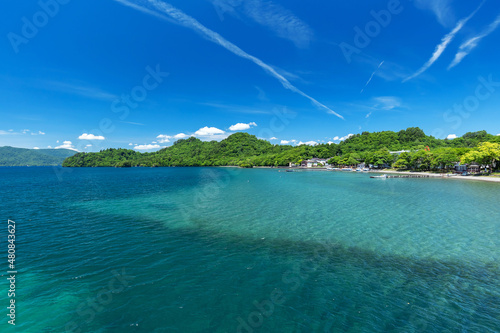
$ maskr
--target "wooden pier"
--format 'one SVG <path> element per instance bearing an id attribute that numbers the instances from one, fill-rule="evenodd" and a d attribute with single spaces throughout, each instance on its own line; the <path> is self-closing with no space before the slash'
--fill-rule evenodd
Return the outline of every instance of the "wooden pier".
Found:
<path id="1" fill-rule="evenodd" d="M 427 175 L 387 175 L 387 178 L 428 178 L 431 176 Z"/>

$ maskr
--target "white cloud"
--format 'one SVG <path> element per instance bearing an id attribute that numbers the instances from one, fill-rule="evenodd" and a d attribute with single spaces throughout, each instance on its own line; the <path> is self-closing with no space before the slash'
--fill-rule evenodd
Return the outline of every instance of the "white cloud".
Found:
<path id="1" fill-rule="evenodd" d="M 165 2 L 157 0 L 148 0 L 149 4 L 158 10 L 167 15 L 180 25 L 193 30 L 199 33 L 210 41 L 219 45 L 235 55 L 248 60 L 260 67 L 271 76 L 278 80 L 284 88 L 296 93 L 310 100 L 315 105 L 320 108 L 324 109 L 329 113 L 343 119 L 343 117 L 315 99 L 302 91 L 290 83 L 285 77 L 278 73 L 275 69 L 258 58 L 249 54 L 214 31 L 204 26 L 197 20 L 171 5 Z M 114 0 L 122 4 L 136 9 L 142 12 L 146 12 L 151 14 L 149 9 L 137 4 L 132 1 L 122 0 Z"/>
<path id="2" fill-rule="evenodd" d="M 247 130 L 251 128 L 252 126 L 256 126 L 258 125 L 254 122 L 249 122 L 251 123 L 238 123 L 234 125 L 232 125 L 228 128 L 232 131 L 238 131 Z"/>
<path id="3" fill-rule="evenodd" d="M 287 145 L 291 142 L 288 140 L 281 140 L 280 144 Z"/>
<path id="4" fill-rule="evenodd" d="M 196 136 L 206 136 L 221 135 L 226 133 L 224 131 L 214 127 L 210 127 L 204 126 L 206 127 L 201 128 L 197 131 L 195 133 Z"/>
<path id="5" fill-rule="evenodd" d="M 353 136 L 355 135 L 353 134 L 349 134 L 347 135 L 339 138 L 337 135 L 334 139 L 336 141 L 344 141 L 352 137 Z"/>
<path id="6" fill-rule="evenodd" d="M 75 149 L 71 141 L 63 141 L 63 144 L 56 147 L 54 148 L 57 149 L 67 149 L 77 151 L 79 150 Z"/>
<path id="7" fill-rule="evenodd" d="M 273 137 L 268 140 L 278 140 L 278 138 L 274 137 Z"/>
<path id="8" fill-rule="evenodd" d="M 33 147 L 33 149 L 37 150 L 41 149 L 38 147 Z"/>
<path id="9" fill-rule="evenodd" d="M 173 136 L 174 139 L 183 139 L 187 137 L 188 137 L 190 136 L 184 133 L 180 133 Z"/>
<path id="10" fill-rule="evenodd" d="M 500 136 L 500 134 L 497 134 L 497 136 Z"/>
<path id="11" fill-rule="evenodd" d="M 460 45 L 459 49 L 455 56 L 454 60 L 452 62 L 448 67 L 448 70 L 454 67 L 460 63 L 463 59 L 465 57 L 475 48 L 476 48 L 479 43 L 482 39 L 490 34 L 497 29 L 500 24 L 500 14 L 489 26 L 478 35 L 471 38 L 467 40 L 467 41 Z"/>
<path id="12" fill-rule="evenodd" d="M 365 117 L 365 118 L 369 118 L 371 116 L 372 112 L 369 112 Z"/>
<path id="13" fill-rule="evenodd" d="M 456 139 L 457 137 L 457 135 L 455 134 L 449 134 L 447 137 L 448 140 Z"/>
<path id="14" fill-rule="evenodd" d="M 105 140 L 105 137 L 101 136 L 97 136 L 93 134 L 89 134 L 85 133 L 78 137 L 78 139 L 83 140 Z"/>
<path id="15" fill-rule="evenodd" d="M 84 147 L 91 147 L 93 145 L 90 144 L 88 144 Z"/>
<path id="16" fill-rule="evenodd" d="M 53 147 L 49 145 L 49 146 L 46 147 L 50 149 Z"/>
<path id="17" fill-rule="evenodd" d="M 24 134 L 28 133 L 29 132 L 31 131 L 28 129 L 23 129 L 22 132 Z"/>
<path id="18" fill-rule="evenodd" d="M 480 9 L 484 2 L 484 0 L 469 16 L 459 21 L 453 30 L 443 37 L 440 44 L 437 45 L 434 52 L 429 60 L 416 72 L 402 81 L 405 82 L 414 78 L 420 75 L 433 65 L 434 62 L 438 60 L 449 44 L 454 38 L 455 36 L 464 26 L 476 13 Z"/>
<path id="19" fill-rule="evenodd" d="M 160 145 L 156 144 L 155 145 L 151 144 L 146 144 L 148 145 L 136 145 L 134 148 L 134 149 L 139 150 L 146 150 L 157 149 L 161 148 Z"/>
<path id="20" fill-rule="evenodd" d="M 309 145 L 311 146 L 318 145 L 318 142 L 313 141 L 309 141 L 305 142 L 300 141 L 298 144 L 299 145 Z"/>
<path id="21" fill-rule="evenodd" d="M 133 143 L 130 143 L 127 145 L 132 146 L 133 146 Z"/>
<path id="22" fill-rule="evenodd" d="M 335 144 L 335 142 L 329 141 L 326 143 L 330 145 L 332 144 Z"/>
<path id="23" fill-rule="evenodd" d="M 159 143 L 167 143 L 171 141 L 169 140 L 173 137 L 166 135 L 161 134 L 156 137 L 158 139 Z"/>
<path id="24" fill-rule="evenodd" d="M 162 134 L 157 136 L 158 142 L 159 143 L 166 143 L 170 142 L 170 139 L 174 139 L 176 140 L 183 139 L 188 137 L 190 136 L 184 133 L 180 133 L 173 136 L 165 135 Z"/>

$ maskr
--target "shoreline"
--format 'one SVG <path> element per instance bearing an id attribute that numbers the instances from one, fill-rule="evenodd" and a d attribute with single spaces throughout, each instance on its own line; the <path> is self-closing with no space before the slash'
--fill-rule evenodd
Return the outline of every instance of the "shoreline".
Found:
<path id="1" fill-rule="evenodd" d="M 429 178 L 451 179 L 464 180 L 477 181 L 496 182 L 500 183 L 500 177 L 476 176 L 466 176 L 446 174 L 440 174 L 425 172 L 418 172 L 396 171 L 372 170 L 367 173 L 397 174 L 400 175 L 425 175 L 431 177 Z"/>
<path id="2" fill-rule="evenodd" d="M 349 173 L 347 172 L 364 173 L 390 174 L 401 175 L 425 175 L 430 177 L 428 178 L 452 179 L 461 180 L 492 182 L 500 183 L 500 177 L 482 176 L 464 176 L 458 175 L 444 174 L 425 172 L 396 171 L 392 170 L 373 170 L 362 172 L 349 171 L 335 170 L 329 170 L 326 168 L 314 168 L 292 167 L 293 168 L 285 167 L 264 167 L 253 167 L 256 169 L 267 169 L 290 170 L 319 171 L 325 171 L 342 172 Z"/>

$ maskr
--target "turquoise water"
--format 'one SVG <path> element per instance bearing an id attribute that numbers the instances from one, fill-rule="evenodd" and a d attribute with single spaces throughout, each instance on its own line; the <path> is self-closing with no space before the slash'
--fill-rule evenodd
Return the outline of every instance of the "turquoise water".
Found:
<path id="1" fill-rule="evenodd" d="M 0 218 L 6 222 L 0 231 L 1 243 L 6 252 L 7 218 L 15 220 L 17 225 L 17 332 L 387 332 L 499 332 L 500 322 L 500 184 L 440 179 L 370 179 L 367 174 L 332 172 L 308 172 L 286 173 L 273 169 L 247 170 L 228 168 L 143 168 L 121 169 L 108 168 L 64 169 L 48 168 L 0 168 Z M 7 307 L 6 281 L 0 296 L 1 308 Z M 4 313 L 0 331 L 7 331 L 7 320 Z M 6 262 L 0 272 L 5 282 Z"/>

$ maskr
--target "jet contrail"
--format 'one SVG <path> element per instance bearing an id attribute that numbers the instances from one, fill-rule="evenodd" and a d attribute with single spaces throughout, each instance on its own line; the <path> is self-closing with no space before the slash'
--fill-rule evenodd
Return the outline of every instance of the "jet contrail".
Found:
<path id="1" fill-rule="evenodd" d="M 360 93 L 363 93 L 364 90 L 368 85 L 371 81 L 378 70 L 383 65 L 384 61 L 382 61 L 378 66 L 376 70 L 372 73 L 370 77 L 363 88 L 361 89 Z"/>
<path id="2" fill-rule="evenodd" d="M 479 43 L 482 39 L 486 37 L 494 31 L 495 31 L 500 24 L 500 14 L 485 30 L 478 35 L 472 38 L 461 44 L 457 53 L 452 63 L 448 66 L 448 70 L 459 64 L 463 59 L 466 56 L 475 48 L 476 48 Z"/>
<path id="3" fill-rule="evenodd" d="M 467 17 L 459 21 L 453 30 L 443 37 L 440 44 L 436 46 L 435 50 L 430 59 L 416 72 L 402 81 L 405 82 L 414 78 L 418 76 L 427 70 L 440 57 L 447 47 L 449 43 L 453 40 L 455 36 L 465 25 L 477 12 L 481 8 L 485 1 L 483 0 L 483 2 Z"/>
<path id="4" fill-rule="evenodd" d="M 266 71 L 270 75 L 279 80 L 283 87 L 296 93 L 310 100 L 313 104 L 342 119 L 345 118 L 329 108 L 312 97 L 303 92 L 290 83 L 287 79 L 280 74 L 273 68 L 265 63 L 261 60 L 247 53 L 234 44 L 227 40 L 219 34 L 208 28 L 203 25 L 195 19 L 169 4 L 163 1 L 151 0 L 145 0 L 150 4 L 160 11 L 165 14 L 179 24 L 200 33 L 211 41 L 223 47 L 237 56 L 247 59 L 251 61 Z M 140 5 L 126 0 L 113 0 L 122 4 L 152 15 L 151 10 Z M 159 16 L 162 18 L 167 18 L 162 15 Z M 146 1 L 141 1 L 143 4 Z"/>

